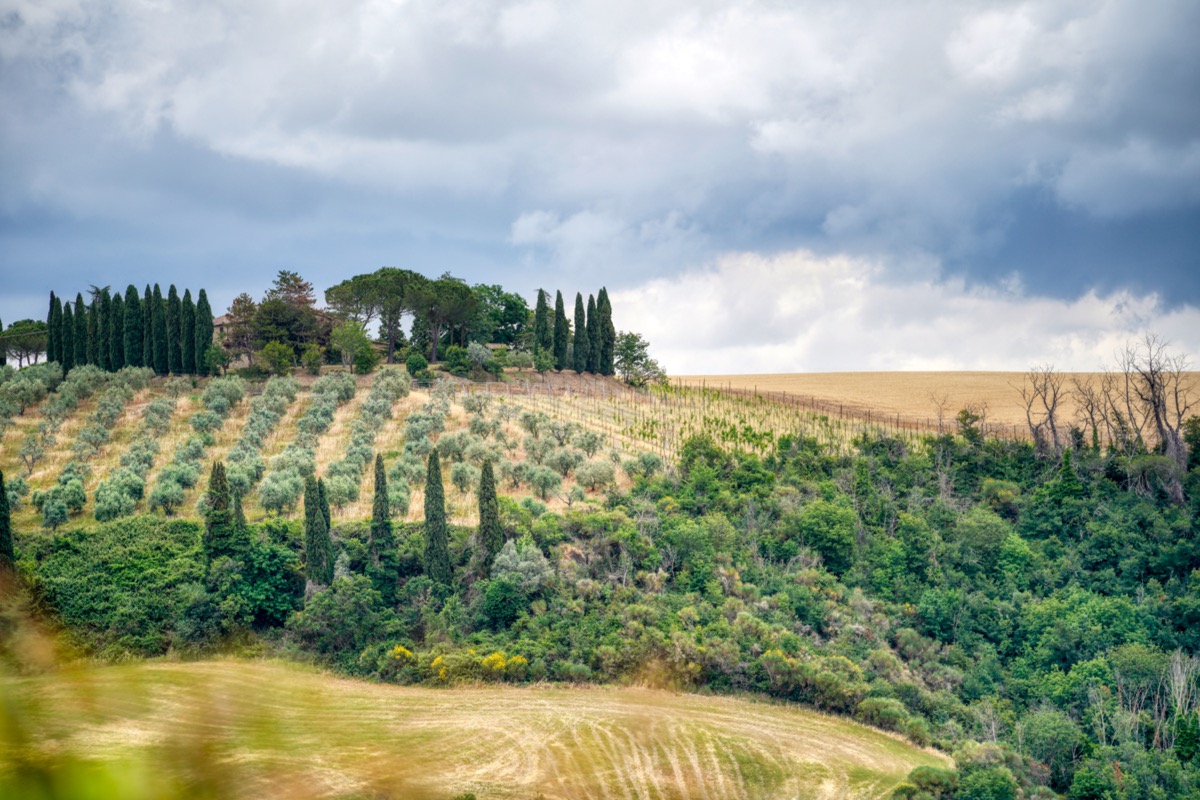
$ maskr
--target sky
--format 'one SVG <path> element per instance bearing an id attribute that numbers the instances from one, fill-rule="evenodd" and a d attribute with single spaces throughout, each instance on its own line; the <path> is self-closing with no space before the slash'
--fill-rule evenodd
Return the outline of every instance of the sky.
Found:
<path id="1" fill-rule="evenodd" d="M 1112 362 L 1116 349 L 1147 330 L 1165 336 L 1177 354 L 1200 357 L 1200 4 L 1191 0 L 1044 0 L 1034 3 L 957 0 L 816 2 L 371 0 L 360 2 L 125 0 L 0 0 L 0 320 L 44 316 L 49 290 L 71 296 L 91 285 L 160 282 L 207 289 L 218 314 L 239 291 L 261 296 L 279 269 L 295 270 L 321 289 L 387 265 L 501 285 L 532 300 L 539 286 L 572 295 L 608 286 L 618 329 L 639 331 L 670 374 L 911 369 L 1096 369 Z"/>

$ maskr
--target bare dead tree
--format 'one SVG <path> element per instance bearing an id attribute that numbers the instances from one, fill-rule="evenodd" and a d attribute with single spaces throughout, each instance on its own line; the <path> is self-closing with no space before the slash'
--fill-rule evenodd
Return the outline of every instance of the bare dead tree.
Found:
<path id="1" fill-rule="evenodd" d="M 972 705 L 971 709 L 974 713 L 980 731 L 985 739 L 992 742 L 998 741 L 1004 725 L 1003 718 L 994 701 L 985 698 Z"/>
<path id="2" fill-rule="evenodd" d="M 1097 741 L 1102 746 L 1107 746 L 1110 721 L 1109 704 L 1111 693 L 1107 686 L 1093 686 L 1088 689 L 1088 697 L 1093 726 L 1093 731 Z"/>
<path id="3" fill-rule="evenodd" d="M 1155 334 L 1146 333 L 1140 341 L 1128 344 L 1118 358 L 1120 370 L 1108 400 L 1124 452 L 1128 455 L 1152 450 L 1164 457 L 1162 463 L 1130 463 L 1130 469 L 1137 473 L 1137 481 L 1131 481 L 1131 487 L 1146 491 L 1150 489 L 1152 479 L 1176 502 L 1184 502 L 1182 478 L 1186 471 L 1188 454 L 1184 431 L 1184 420 L 1196 405 L 1195 389 L 1186 370 L 1188 365 L 1186 357 L 1168 353 L 1168 342 Z"/>
<path id="4" fill-rule="evenodd" d="M 939 498 L 945 502 L 950 502 L 953 498 L 953 486 L 955 474 L 957 470 L 954 463 L 954 457 L 952 449 L 948 447 L 938 446 L 932 454 L 932 460 L 937 478 L 939 493 Z"/>
<path id="5" fill-rule="evenodd" d="M 939 436 L 944 434 L 944 423 L 946 411 L 949 407 L 949 399 L 948 395 L 944 394 L 939 395 L 935 393 L 931 392 L 929 398 L 934 407 L 937 423 L 937 430 Z"/>
<path id="6" fill-rule="evenodd" d="M 1111 399 L 1119 422 L 1123 417 L 1129 429 L 1125 434 L 1130 440 L 1129 444 L 1137 450 L 1146 449 L 1146 436 L 1149 419 L 1149 409 L 1140 401 L 1139 386 L 1138 352 L 1134 344 L 1127 344 L 1125 350 L 1118 355 L 1118 372 L 1116 384 L 1116 395 Z"/>
<path id="7" fill-rule="evenodd" d="M 1200 657 L 1185 654 L 1177 649 L 1172 655 L 1168 665 L 1166 678 L 1175 714 L 1179 717 L 1186 716 L 1196 708 L 1200 689 Z"/>
<path id="8" fill-rule="evenodd" d="M 1076 417 L 1081 428 L 1090 431 L 1092 447 L 1098 449 L 1102 441 L 1100 427 L 1103 421 L 1106 427 L 1104 439 L 1108 440 L 1107 422 L 1105 416 L 1105 405 L 1102 388 L 1097 387 L 1091 377 L 1072 376 L 1072 385 L 1069 393 L 1077 408 Z"/>
<path id="9" fill-rule="evenodd" d="M 1032 367 L 1026 374 L 1022 386 L 1017 387 L 1024 403 L 1027 421 L 1035 446 L 1040 454 L 1060 455 L 1063 448 L 1063 439 L 1059 429 L 1059 407 L 1065 393 L 1065 377 L 1048 364 Z"/>

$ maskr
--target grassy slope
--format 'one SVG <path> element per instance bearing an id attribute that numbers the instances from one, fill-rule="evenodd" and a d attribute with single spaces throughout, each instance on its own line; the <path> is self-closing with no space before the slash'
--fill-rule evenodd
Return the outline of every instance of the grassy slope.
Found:
<path id="1" fill-rule="evenodd" d="M 804 710 L 742 699 L 704 697 L 641 689 L 489 686 L 451 689 L 406 688 L 351 681 L 294 666 L 270 662 L 209 661 L 196 663 L 146 662 L 0 683 L 10 702 L 3 704 L 33 736 L 27 753 L 75 753 L 129 765 L 152 773 L 136 780 L 149 786 L 165 774 L 218 786 L 235 773 L 234 794 L 259 797 L 346 796 L 444 798 L 470 790 L 482 798 L 688 798 L 883 798 L 915 765 L 941 765 L 944 759 L 874 730 Z"/>

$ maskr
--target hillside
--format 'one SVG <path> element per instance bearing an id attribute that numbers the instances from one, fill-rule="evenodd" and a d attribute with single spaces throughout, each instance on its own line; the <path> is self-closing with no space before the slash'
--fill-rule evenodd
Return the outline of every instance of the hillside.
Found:
<path id="1" fill-rule="evenodd" d="M 1140 436 L 1054 443 L 988 436 L 967 417 L 941 436 L 816 410 L 794 399 L 671 385 L 637 392 L 604 382 L 554 388 L 555 380 L 410 388 L 402 370 L 251 382 L 228 378 L 178 382 L 126 371 L 107 376 L 79 367 L 46 395 L 26 381 L 19 396 L 31 398 L 4 439 L 4 473 L 34 462 L 14 520 L 16 569 L 74 651 L 103 660 L 241 652 L 298 658 L 350 676 L 427 691 L 458 687 L 468 699 L 479 685 L 640 686 L 737 697 L 762 696 L 858 721 L 953 755 L 956 770 L 918 769 L 897 798 L 1200 798 L 1200 538 L 1200 418 L 1181 423 L 1164 445 Z M 571 741 L 536 739 L 563 757 L 549 792 L 612 777 L 637 796 L 706 796 L 636 783 L 661 772 L 686 788 L 690 780 L 637 725 L 571 722 Z M 704 737 L 693 771 L 707 774 L 707 745 L 759 792 L 787 786 L 785 755 L 764 756 L 736 714 Z M 425 716 L 379 721 L 388 741 L 419 730 L 403 751 L 441 753 L 451 747 Z M 245 487 L 245 520 L 200 503 L 214 459 L 223 460 L 228 485 Z M 530 736 L 476 727 L 451 742 L 493 767 L 491 738 L 511 751 Z M 449 526 L 421 521 L 433 452 L 440 453 Z M 490 527 L 475 520 L 479 463 L 493 460 L 500 492 Z M 543 737 L 559 729 L 534 713 L 545 695 L 525 695 L 525 705 L 500 717 Z M 312 470 L 324 478 L 330 509 L 302 517 L 299 489 Z M 113 728 L 82 734 L 82 750 L 122 737 L 153 742 L 157 734 L 108 719 Z M 312 752 L 325 742 L 298 710 L 258 733 L 298 728 Z M 396 706 L 399 694 L 356 700 L 364 731 L 375 731 L 379 705 Z M 179 696 L 134 681 L 132 713 Z M 0 662 L 24 664 L 29 657 L 20 637 L 0 638 Z M 369 464 L 381 455 L 392 521 L 386 520 Z M 855 766 L 830 791 L 882 785 Z M 378 746 L 342 740 L 328 747 L 370 761 Z M 300 770 L 285 754 L 238 764 Z M 236 697 L 201 718 L 218 723 L 244 703 Z M 308 700 L 322 714 L 335 734 L 344 714 Z M 163 681 L 191 687 L 195 680 L 167 672 Z M 114 692 L 106 685 L 91 695 L 102 706 Z M 695 726 L 699 711 L 669 707 Z M 635 772 L 614 778 L 618 760 Z"/>
<path id="2" fill-rule="evenodd" d="M 128 798 L 184 796 L 187 786 L 205 786 L 209 797 L 287 797 L 447 798 L 468 791 L 482 798 L 686 798 L 883 798 L 915 766 L 944 764 L 948 760 L 856 723 L 803 710 L 744 699 L 701 697 L 645 689 L 475 686 L 452 690 L 371 685 L 276 662 L 211 661 L 194 663 L 146 662 L 9 682 L 0 688 L 15 716 L 0 720 L 0 729 L 23 731 L 32 738 L 18 756 L 28 761 L 67 763 L 73 758 L 101 759 L 101 765 L 77 766 L 76 780 L 87 774 L 93 794 Z M 5 785 L 5 756 L 0 755 L 0 795 L 28 797 L 29 785 Z"/>
<path id="3" fill-rule="evenodd" d="M 77 510 L 71 507 L 67 528 L 94 517 L 99 486 L 127 462 L 137 440 L 148 436 L 153 451 L 140 476 L 145 488 L 130 513 L 154 507 L 154 489 L 181 464 L 195 473 L 183 480 L 170 514 L 193 518 L 207 479 L 207 464 L 237 452 L 255 469 L 244 485 L 246 512 L 250 520 L 295 513 L 298 496 L 272 506 L 278 477 L 294 471 L 297 457 L 309 462 L 321 476 L 356 452 L 381 452 L 397 483 L 407 487 L 394 504 L 395 516 L 412 521 L 422 519 L 423 472 L 419 462 L 435 442 L 448 462 L 445 478 L 453 520 L 472 523 L 476 512 L 471 499 L 484 458 L 498 463 L 504 493 L 518 500 L 530 498 L 558 510 L 605 486 L 628 487 L 629 477 L 618 467 L 623 460 L 655 446 L 637 438 L 602 412 L 586 407 L 583 391 L 629 405 L 642 397 L 609 379 L 514 374 L 508 383 L 485 386 L 449 381 L 432 388 L 409 388 L 402 368 L 384 369 L 363 377 L 329 370 L 322 378 L 301 374 L 263 384 L 233 378 L 190 380 L 151 378 L 130 382 L 118 376 L 95 377 L 78 370 L 43 400 L 15 416 L 0 440 L 0 470 L 24 481 L 30 491 L 15 512 L 17 523 L 35 527 L 43 518 L 33 499 L 78 474 L 84 495 Z M 337 516 L 350 520 L 370 514 L 370 470 L 353 473 L 334 506 Z M 112 409 L 99 446 L 80 451 L 80 433 L 93 424 L 108 392 L 116 397 L 103 404 Z M 21 459 L 21 448 L 29 439 L 44 442 L 42 456 L 31 466 Z M 583 487 L 576 479 L 578 468 L 587 463 L 599 464 L 595 482 Z M 84 396 L 64 409 L 58 399 L 76 393 Z M 161 422 L 152 431 L 146 427 L 156 405 Z M 383 392 L 382 375 L 403 385 Z M 531 474 L 543 461 L 555 476 Z M 223 409 L 215 419 L 209 407 Z M 488 395 L 471 399 L 471 391 Z"/>

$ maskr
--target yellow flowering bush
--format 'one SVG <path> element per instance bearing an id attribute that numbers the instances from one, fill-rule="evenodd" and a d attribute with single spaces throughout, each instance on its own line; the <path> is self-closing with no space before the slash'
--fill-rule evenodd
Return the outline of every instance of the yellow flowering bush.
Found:
<path id="1" fill-rule="evenodd" d="M 485 679 L 496 680 L 502 679 L 505 675 L 505 670 L 507 661 L 505 653 L 500 651 L 496 651 L 482 658 L 481 663 Z"/>

